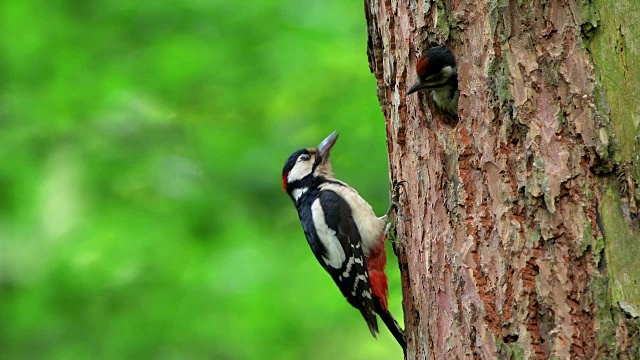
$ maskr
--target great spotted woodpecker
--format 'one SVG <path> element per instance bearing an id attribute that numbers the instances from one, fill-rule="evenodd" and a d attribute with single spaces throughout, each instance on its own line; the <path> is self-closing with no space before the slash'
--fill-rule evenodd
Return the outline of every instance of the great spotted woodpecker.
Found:
<path id="1" fill-rule="evenodd" d="M 450 49 L 444 46 L 439 46 L 430 48 L 423 53 L 416 63 L 416 71 L 418 79 L 407 92 L 408 95 L 420 90 L 430 90 L 433 101 L 440 111 L 454 120 L 458 120 L 457 111 L 459 95 L 457 71 L 456 61 Z"/>
<path id="2" fill-rule="evenodd" d="M 398 187 L 394 184 L 394 194 L 390 208 L 384 216 L 377 217 L 372 208 L 353 188 L 333 176 L 330 160 L 330 151 L 338 137 L 338 132 L 333 132 L 315 148 L 302 149 L 293 153 L 285 163 L 282 174 L 282 186 L 294 202 L 307 240 L 317 260 L 330 275 L 348 302 L 361 312 L 373 336 L 377 337 L 378 329 L 376 314 L 378 314 L 401 346 L 406 350 L 406 342 L 403 331 L 388 310 L 388 292 L 387 277 L 384 271 L 386 264 L 386 254 L 385 247 L 387 218 L 397 207 Z"/>

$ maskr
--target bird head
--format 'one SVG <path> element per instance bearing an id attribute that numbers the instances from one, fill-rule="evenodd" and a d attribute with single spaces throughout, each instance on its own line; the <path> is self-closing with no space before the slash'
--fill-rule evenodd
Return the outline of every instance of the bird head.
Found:
<path id="1" fill-rule="evenodd" d="M 455 58 L 450 49 L 444 46 L 440 46 L 430 48 L 421 55 L 416 64 L 416 71 L 418 79 L 407 92 L 408 95 L 420 90 L 427 89 L 437 89 L 445 86 L 451 77 L 457 74 Z"/>
<path id="2" fill-rule="evenodd" d="M 330 161 L 330 151 L 334 145 L 338 137 L 338 132 L 336 130 L 327 137 L 315 148 L 309 148 L 301 149 L 295 152 L 289 157 L 284 166 L 282 173 L 282 181 L 283 189 L 290 194 L 294 189 L 308 187 L 312 186 L 319 178 L 332 176 L 332 169 Z"/>

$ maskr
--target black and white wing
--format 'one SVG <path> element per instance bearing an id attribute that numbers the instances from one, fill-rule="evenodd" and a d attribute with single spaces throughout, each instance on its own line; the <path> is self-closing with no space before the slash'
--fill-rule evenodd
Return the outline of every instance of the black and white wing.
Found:
<path id="1" fill-rule="evenodd" d="M 360 235 L 353 218 L 351 209 L 344 199 L 334 192 L 329 190 L 322 190 L 311 204 L 310 209 L 311 222 L 305 222 L 313 225 L 316 229 L 305 229 L 305 234 L 318 260 L 329 273 L 343 294 L 350 304 L 360 310 L 374 336 L 377 334 L 378 330 L 375 309 L 367 267 L 361 243 Z"/>

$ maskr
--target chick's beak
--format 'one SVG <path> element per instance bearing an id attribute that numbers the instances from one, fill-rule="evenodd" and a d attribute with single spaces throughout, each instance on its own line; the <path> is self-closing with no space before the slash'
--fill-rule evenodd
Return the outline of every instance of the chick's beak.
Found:
<path id="1" fill-rule="evenodd" d="M 406 94 L 408 95 L 413 93 L 421 89 L 422 88 L 422 84 L 420 80 L 417 80 L 407 92 Z"/>
<path id="2" fill-rule="evenodd" d="M 323 157 L 329 153 L 331 149 L 334 145 L 338 137 L 338 133 L 336 130 L 327 137 L 318 145 L 317 149 L 320 156 Z"/>

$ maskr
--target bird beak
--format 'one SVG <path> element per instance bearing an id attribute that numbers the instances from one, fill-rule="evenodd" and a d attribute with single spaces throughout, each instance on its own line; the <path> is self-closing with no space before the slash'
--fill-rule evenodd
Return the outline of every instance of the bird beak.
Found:
<path id="1" fill-rule="evenodd" d="M 422 84 L 420 80 L 417 80 L 408 91 L 406 94 L 407 95 L 411 94 L 421 89 L 422 88 Z"/>
<path id="2" fill-rule="evenodd" d="M 317 150 L 321 157 L 323 157 L 327 154 L 328 154 L 331 149 L 334 145 L 338 137 L 338 132 L 334 131 L 318 145 Z"/>

